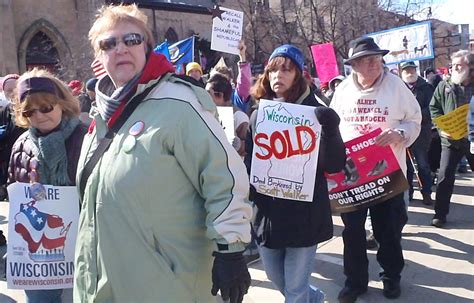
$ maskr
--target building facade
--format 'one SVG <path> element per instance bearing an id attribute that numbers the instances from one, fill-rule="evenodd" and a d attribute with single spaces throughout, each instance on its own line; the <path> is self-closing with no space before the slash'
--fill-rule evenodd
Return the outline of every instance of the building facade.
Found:
<path id="1" fill-rule="evenodd" d="M 87 37 L 98 8 L 105 4 L 114 1 L 91 0 L 0 0 L 0 75 L 11 73 L 21 73 L 34 66 L 43 66 L 57 74 L 66 81 L 73 79 L 80 79 L 84 80 L 92 76 L 90 65 L 93 60 L 93 52 Z M 149 18 L 148 22 L 157 42 L 163 42 L 166 38 L 170 42 L 181 40 L 195 34 L 200 38 L 210 41 L 212 21 L 212 16 L 208 9 L 213 6 L 213 1 L 182 1 L 148 1 L 135 1 L 143 3 L 142 8 Z M 235 8 L 229 0 L 224 7 Z"/>
<path id="2" fill-rule="evenodd" d="M 307 46 L 311 44 L 334 41 L 339 62 L 346 56 L 349 41 L 356 36 L 413 22 L 399 18 L 392 13 L 380 13 L 375 1 L 358 1 L 366 6 L 360 7 L 352 1 L 339 1 L 338 13 L 346 12 L 344 19 L 331 19 L 332 15 L 326 12 L 335 5 L 333 1 L 319 1 L 324 9 L 320 15 L 315 15 L 311 8 L 310 1 L 302 0 L 237 0 L 233 1 L 211 0 L 124 0 L 120 1 L 100 0 L 0 0 L 0 75 L 11 73 L 21 73 L 32 67 L 41 66 L 48 68 L 65 80 L 78 79 L 84 80 L 92 76 L 90 65 L 93 60 L 93 52 L 87 37 L 98 8 L 104 4 L 118 2 L 137 2 L 149 18 L 149 24 L 157 43 L 167 40 L 173 42 L 186 38 L 194 34 L 208 43 L 211 39 L 212 17 L 209 9 L 218 3 L 225 7 L 244 11 L 244 31 L 243 35 L 248 47 L 248 59 L 253 62 L 264 64 L 274 47 L 283 43 L 296 43 L 307 53 L 307 63 L 311 66 L 312 62 Z M 437 20 L 432 20 L 432 27 L 436 58 L 430 62 L 426 62 L 422 66 L 444 67 L 448 65 L 450 55 L 462 47 L 464 42 L 470 39 L 463 37 L 466 28 Z M 326 36 L 315 34 L 318 30 Z M 360 12 L 362 7 L 367 17 Z M 334 27 L 334 31 L 328 31 Z"/>

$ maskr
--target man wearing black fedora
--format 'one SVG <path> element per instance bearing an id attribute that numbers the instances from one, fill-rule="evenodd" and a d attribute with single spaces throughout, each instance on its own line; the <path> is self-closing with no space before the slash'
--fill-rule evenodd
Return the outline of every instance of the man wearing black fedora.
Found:
<path id="1" fill-rule="evenodd" d="M 380 49 L 373 39 L 368 37 L 362 37 L 351 42 L 348 57 L 344 63 L 352 66 L 352 74 L 338 86 L 330 106 L 341 116 L 340 132 L 345 142 L 380 128 L 382 132 L 375 140 L 376 144 L 383 146 L 390 145 L 404 174 L 406 175 L 406 158 L 405 149 L 413 143 L 420 133 L 421 112 L 418 103 L 411 92 L 400 78 L 383 70 L 382 58 L 390 51 Z M 343 238 L 344 244 L 344 273 L 346 277 L 345 285 L 338 295 L 339 303 L 355 302 L 358 296 L 366 292 L 368 287 L 368 263 L 366 247 L 366 234 L 364 225 L 369 208 L 370 212 L 375 239 L 379 244 L 377 259 L 382 269 L 380 274 L 383 284 L 383 295 L 388 298 L 398 298 L 401 293 L 400 282 L 404 261 L 401 244 L 401 231 L 407 220 L 407 214 L 403 193 L 375 205 L 348 213 L 340 214 L 344 224 Z"/>

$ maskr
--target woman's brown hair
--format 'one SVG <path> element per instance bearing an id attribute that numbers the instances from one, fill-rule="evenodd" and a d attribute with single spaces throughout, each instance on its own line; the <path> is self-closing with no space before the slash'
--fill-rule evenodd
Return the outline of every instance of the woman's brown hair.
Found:
<path id="1" fill-rule="evenodd" d="M 269 76 L 270 71 L 278 69 L 283 66 L 287 68 L 294 69 L 296 73 L 295 79 L 290 89 L 285 92 L 283 96 L 286 102 L 293 103 L 299 99 L 307 89 L 308 85 L 309 85 L 307 81 L 304 77 L 302 71 L 298 68 L 296 66 L 291 59 L 279 56 L 281 57 L 276 57 L 269 61 L 267 65 L 264 70 L 264 73 L 259 76 L 256 82 L 252 87 L 250 92 L 253 98 L 257 101 L 261 99 L 267 99 L 271 100 L 276 97 L 270 85 Z"/>
<path id="2" fill-rule="evenodd" d="M 65 83 L 60 80 L 47 71 L 42 69 L 34 68 L 33 70 L 26 72 L 20 76 L 17 83 L 17 87 L 15 92 L 12 106 L 15 114 L 15 121 L 18 126 L 26 128 L 31 127 L 28 118 L 23 117 L 22 112 L 32 107 L 32 105 L 58 104 L 61 108 L 63 118 L 69 118 L 78 117 L 80 110 L 79 101 L 72 94 L 70 90 Z M 49 78 L 54 84 L 58 94 L 54 94 L 43 92 L 39 92 L 28 95 L 21 101 L 18 95 L 18 85 L 25 80 L 34 77 L 42 77 Z"/>

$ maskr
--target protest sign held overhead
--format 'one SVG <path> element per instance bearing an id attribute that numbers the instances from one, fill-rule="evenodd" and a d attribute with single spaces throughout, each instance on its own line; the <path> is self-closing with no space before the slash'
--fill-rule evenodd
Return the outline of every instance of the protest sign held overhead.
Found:
<path id="1" fill-rule="evenodd" d="M 335 77 L 339 75 L 339 71 L 333 45 L 332 43 L 324 43 L 322 44 L 312 45 L 311 50 L 316 69 L 321 83 L 328 82 Z"/>
<path id="2" fill-rule="evenodd" d="M 415 24 L 391 29 L 379 32 L 368 34 L 367 36 L 372 37 L 376 43 L 381 49 L 385 49 L 390 51 L 384 58 L 386 64 L 397 64 L 406 61 L 422 60 L 434 58 L 433 44 L 431 30 L 431 22 L 421 22 Z"/>
<path id="3" fill-rule="evenodd" d="M 78 227 L 79 207 L 79 199 L 76 187 L 72 186 L 53 186 L 45 185 L 45 199 L 35 200 L 29 183 L 12 183 L 8 188 L 10 208 L 9 218 L 12 220 L 9 224 L 7 255 L 7 284 L 10 289 L 20 289 L 35 290 L 72 288 L 74 273 L 74 253 Z"/>
<path id="4" fill-rule="evenodd" d="M 350 212 L 382 202 L 408 189 L 408 183 L 396 159 L 390 146 L 380 146 L 375 144 L 375 138 L 381 133 L 381 129 L 377 129 L 369 133 L 349 141 L 345 143 L 347 160 L 346 161 L 345 169 L 339 173 L 326 175 L 328 186 L 330 202 L 333 212 L 342 213 Z"/>
<path id="5" fill-rule="evenodd" d="M 217 51 L 238 55 L 240 54 L 239 47 L 239 42 L 242 36 L 243 16 L 243 12 L 225 8 L 220 7 L 216 8 L 221 12 L 218 17 L 213 15 L 212 31 L 211 38 L 211 49 Z"/>
<path id="6" fill-rule="evenodd" d="M 250 180 L 251 184 L 255 187 L 257 192 L 278 198 L 312 202 L 319 149 L 321 126 L 317 120 L 312 107 L 266 100 L 260 100 L 256 123 Z"/>

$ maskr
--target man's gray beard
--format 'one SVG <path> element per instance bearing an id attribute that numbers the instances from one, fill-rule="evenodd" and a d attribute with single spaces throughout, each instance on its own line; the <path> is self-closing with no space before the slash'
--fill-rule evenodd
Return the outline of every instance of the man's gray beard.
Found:
<path id="1" fill-rule="evenodd" d="M 404 76 L 402 73 L 402 79 L 405 83 L 410 84 L 416 82 L 418 78 L 418 75 L 416 74 L 412 74 L 408 76 Z"/>
<path id="2" fill-rule="evenodd" d="M 452 71 L 451 78 L 450 78 L 453 83 L 458 85 L 464 82 L 469 76 L 469 69 L 465 69 L 464 71 L 460 73 L 454 70 Z"/>

